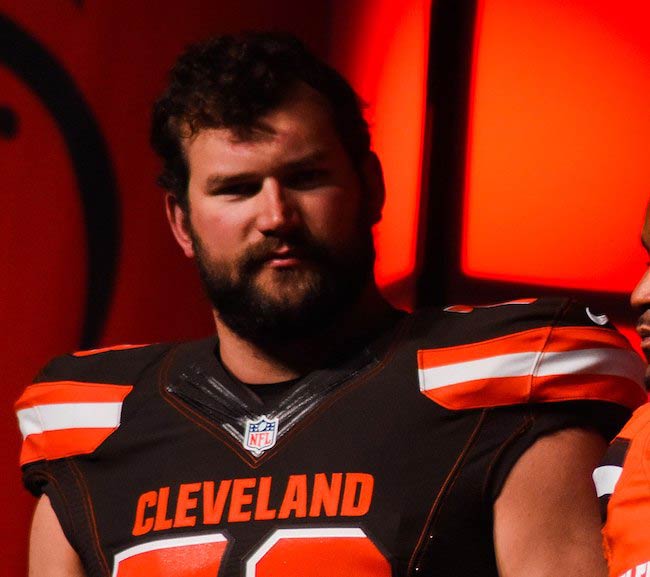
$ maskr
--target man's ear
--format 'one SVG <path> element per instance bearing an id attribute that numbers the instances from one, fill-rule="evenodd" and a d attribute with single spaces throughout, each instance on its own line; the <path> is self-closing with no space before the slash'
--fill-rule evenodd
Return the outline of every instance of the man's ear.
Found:
<path id="1" fill-rule="evenodd" d="M 385 200 L 385 187 L 382 167 L 379 159 L 375 153 L 370 150 L 362 166 L 362 178 L 367 196 L 367 206 L 370 225 L 373 225 L 380 221 Z"/>
<path id="2" fill-rule="evenodd" d="M 180 204 L 176 195 L 168 191 L 165 196 L 165 205 L 166 215 L 173 234 L 184 253 L 189 258 L 194 258 L 195 254 L 193 244 L 192 237 L 190 233 L 189 216 L 186 210 Z"/>

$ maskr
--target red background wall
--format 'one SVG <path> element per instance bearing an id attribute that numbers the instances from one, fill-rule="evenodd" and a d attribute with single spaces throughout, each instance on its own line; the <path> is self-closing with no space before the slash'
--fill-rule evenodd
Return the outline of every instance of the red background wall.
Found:
<path id="1" fill-rule="evenodd" d="M 644 261 L 637 242 L 649 177 L 645 153 L 650 125 L 647 109 L 650 49 L 647 37 L 649 10 L 642 0 L 622 0 L 615 6 L 604 0 L 481 0 L 477 22 L 465 186 L 459 185 L 457 200 L 464 208 L 462 270 L 466 276 L 629 293 Z M 0 0 L 0 12 L 38 41 L 73 78 L 105 138 L 116 179 L 119 201 L 120 245 L 115 289 L 98 345 L 146 342 L 202 336 L 213 329 L 192 265 L 181 257 L 164 222 L 160 192 L 154 184 L 158 164 L 147 147 L 150 104 L 162 87 L 167 68 L 185 44 L 214 33 L 272 26 L 297 33 L 316 51 L 342 70 L 368 103 L 375 147 L 383 161 L 388 190 L 384 221 L 376 231 L 378 280 L 395 303 L 413 306 L 413 282 L 417 267 L 418 231 L 430 0 L 361 0 L 306 2 L 287 0 L 242 0 L 236 4 L 195 0 L 156 2 L 154 11 L 144 3 L 115 0 L 52 0 L 47 2 Z M 48 357 L 79 347 L 88 279 L 87 240 L 75 174 L 64 137 L 45 104 L 4 62 L 0 51 L 0 106 L 12 110 L 19 126 L 14 136 L 0 136 L 0 164 L 5 202 L 0 229 L 2 287 L 0 317 L 3 328 L 3 401 L 0 405 L 0 473 L 2 477 L 0 536 L 4 544 L 3 575 L 22 575 L 32 500 L 21 488 L 17 466 L 19 439 L 10 405 Z"/>

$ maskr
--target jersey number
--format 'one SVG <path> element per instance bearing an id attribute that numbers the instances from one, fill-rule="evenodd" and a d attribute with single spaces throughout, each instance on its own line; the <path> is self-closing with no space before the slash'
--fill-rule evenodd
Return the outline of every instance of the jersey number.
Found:
<path id="1" fill-rule="evenodd" d="M 391 577 L 391 571 L 389 562 L 362 530 L 357 528 L 310 528 L 306 529 L 285 529 L 277 530 L 264 540 L 248 558 L 245 565 L 245 577 L 350 577 Z M 113 577 L 138 577 L 144 575 L 151 577 L 216 577 L 225 556 L 228 540 L 221 532 L 205 535 L 165 539 L 142 544 L 123 551 L 115 556 Z"/>

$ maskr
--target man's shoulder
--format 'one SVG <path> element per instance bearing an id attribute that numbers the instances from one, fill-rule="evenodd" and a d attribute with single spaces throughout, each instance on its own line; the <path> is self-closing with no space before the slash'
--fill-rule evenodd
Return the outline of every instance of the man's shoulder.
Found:
<path id="1" fill-rule="evenodd" d="M 458 409 L 581 400 L 607 401 L 634 409 L 646 399 L 643 387 L 644 363 L 604 314 L 566 298 L 532 298 L 485 305 L 454 305 L 440 309 L 423 310 L 414 314 L 413 328 L 418 350 L 418 365 L 421 391 L 428 397 L 446 408 Z"/>
<path id="2" fill-rule="evenodd" d="M 71 456 L 91 453 L 118 429 L 123 419 L 123 408 L 136 388 L 145 381 L 145 375 L 157 369 L 171 350 L 175 348 L 175 343 L 147 345 L 121 345 L 61 355 L 51 360 L 39 373 L 32 384 L 28 385 L 14 406 L 23 439 L 21 458 L 22 465 L 45 460 L 49 461 Z"/>
<path id="3" fill-rule="evenodd" d="M 413 315 L 415 322 L 424 330 L 423 334 L 428 332 L 432 335 L 439 334 L 440 324 L 455 329 L 456 340 L 464 338 L 467 342 L 496 338 L 523 331 L 551 327 L 582 327 L 615 330 L 606 315 L 573 299 L 564 297 L 543 297 L 541 298 L 522 298 L 483 304 L 454 304 L 442 307 L 418 309 Z"/>
<path id="4" fill-rule="evenodd" d="M 175 343 L 157 343 L 155 344 L 124 344 L 88 350 L 78 351 L 58 356 L 49 361 L 41 370 L 34 380 L 34 384 L 56 381 L 76 381 L 119 384 L 124 383 L 130 384 L 148 366 L 159 361 L 168 351 L 174 347 Z"/>

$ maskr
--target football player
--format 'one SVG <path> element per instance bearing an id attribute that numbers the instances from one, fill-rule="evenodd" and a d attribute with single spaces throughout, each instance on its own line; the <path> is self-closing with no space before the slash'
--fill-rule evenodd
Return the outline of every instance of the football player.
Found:
<path id="1" fill-rule="evenodd" d="M 605 523 L 603 530 L 605 550 L 608 560 L 610 577 L 638 577 L 650 575 L 650 530 L 646 525 L 650 510 L 650 405 L 645 404 L 636 410 L 632 418 L 614 440 L 601 464 L 594 472 L 594 479 L 601 502 L 601 510 Z M 641 337 L 641 348 L 650 361 L 650 268 L 644 274 L 631 295 L 631 303 L 640 313 L 636 329 Z M 650 208 L 649 204 L 642 229 L 641 240 L 646 251 L 650 252 Z M 650 368 L 646 373 L 646 385 L 649 380 Z"/>
<path id="2" fill-rule="evenodd" d="M 374 283 L 372 226 L 379 221 L 385 195 L 382 174 L 357 97 L 344 79 L 293 39 L 275 33 L 217 37 L 189 49 L 176 63 L 167 89 L 154 106 L 152 143 L 163 161 L 162 183 L 170 227 L 184 254 L 196 263 L 213 308 L 215 335 L 197 342 L 120 347 L 75 353 L 51 361 L 16 404 L 24 440 L 21 458 L 26 486 L 39 497 L 31 537 L 31 577 L 98 576 L 400 577 L 405 576 L 596 576 L 606 572 L 600 549 L 598 506 L 590 475 L 610 439 L 644 396 L 640 384 L 644 364 L 604 317 L 566 299 L 522 299 L 484 307 L 454 306 L 408 314 L 389 307 Z"/>

